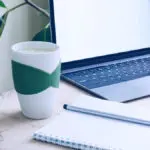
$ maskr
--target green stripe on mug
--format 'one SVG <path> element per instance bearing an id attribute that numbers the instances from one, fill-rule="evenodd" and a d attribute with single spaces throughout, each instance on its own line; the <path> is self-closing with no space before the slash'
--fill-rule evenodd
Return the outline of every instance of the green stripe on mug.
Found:
<path id="1" fill-rule="evenodd" d="M 55 70 L 50 74 L 43 71 L 39 69 L 26 65 L 22 64 L 12 60 L 12 69 L 14 84 L 15 88 L 18 93 L 27 95 L 36 94 L 41 92 L 45 90 L 50 87 L 58 88 L 59 86 L 60 77 L 60 73 L 61 63 L 59 63 L 59 64 Z"/>

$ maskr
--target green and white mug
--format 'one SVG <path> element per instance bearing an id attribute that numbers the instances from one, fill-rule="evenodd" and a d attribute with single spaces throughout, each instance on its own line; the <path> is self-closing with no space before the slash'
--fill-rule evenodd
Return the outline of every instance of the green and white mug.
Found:
<path id="1" fill-rule="evenodd" d="M 60 78 L 60 70 L 61 66 L 60 57 L 60 52 L 59 47 L 55 44 L 47 42 L 36 42 L 30 41 L 32 42 L 24 42 L 18 43 L 12 46 L 12 72 L 15 89 L 17 92 L 18 97 L 20 104 L 22 112 L 26 117 L 34 119 L 43 119 L 47 118 L 51 115 L 54 103 L 55 102 L 57 98 Z"/>

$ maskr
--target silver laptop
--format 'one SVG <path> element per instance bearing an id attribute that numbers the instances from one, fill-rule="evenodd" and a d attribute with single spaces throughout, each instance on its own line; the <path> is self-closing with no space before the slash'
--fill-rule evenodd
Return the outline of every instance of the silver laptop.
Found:
<path id="1" fill-rule="evenodd" d="M 55 21 L 57 44 L 60 46 L 62 62 L 68 62 L 81 60 L 98 56 L 103 56 L 116 53 L 120 53 L 135 49 L 145 48 L 150 46 L 150 32 L 149 28 L 150 24 L 150 2 L 147 0 L 111 0 L 113 1 L 105 0 L 54 0 L 55 17 Z M 90 88 L 88 89 L 94 93 L 100 95 L 106 99 L 116 101 L 122 102 L 131 100 L 146 96 L 150 94 L 150 78 L 148 72 L 145 76 L 127 81 L 114 83 L 102 86 Z M 89 88 L 74 80 L 70 82 L 75 82 L 83 87 L 83 88 L 87 89 Z M 149 54 L 143 57 L 149 60 Z M 114 63 L 120 63 L 120 60 Z M 68 78 L 69 82 L 72 78 Z M 102 64 L 103 67 L 107 64 Z M 141 59 L 140 57 L 137 59 Z"/>

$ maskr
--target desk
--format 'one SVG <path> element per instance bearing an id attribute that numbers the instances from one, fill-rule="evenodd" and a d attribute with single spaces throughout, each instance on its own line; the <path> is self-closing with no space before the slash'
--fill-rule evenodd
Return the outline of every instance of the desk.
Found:
<path id="1" fill-rule="evenodd" d="M 50 144 L 43 143 L 32 140 L 32 135 L 35 131 L 43 126 L 49 122 L 57 115 L 62 111 L 62 107 L 64 103 L 71 103 L 75 97 L 79 96 L 80 95 L 85 94 L 84 92 L 61 81 L 60 86 L 59 94 L 59 98 L 56 103 L 55 108 L 50 118 L 45 120 L 31 120 L 26 118 L 21 114 L 19 105 L 15 91 L 13 90 L 5 94 L 0 96 L 0 150 L 65 150 L 68 148 L 64 148 L 60 147 Z M 146 108 L 150 109 L 150 97 L 149 99 L 145 99 L 126 104 L 128 105 L 139 105 Z"/>

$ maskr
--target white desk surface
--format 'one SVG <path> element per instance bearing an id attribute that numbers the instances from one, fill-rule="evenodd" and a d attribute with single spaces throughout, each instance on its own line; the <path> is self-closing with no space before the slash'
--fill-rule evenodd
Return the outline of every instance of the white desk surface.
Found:
<path id="1" fill-rule="evenodd" d="M 71 103 L 75 97 L 80 96 L 78 95 L 87 94 L 82 91 L 68 84 L 61 81 L 59 93 L 59 97 L 52 115 L 49 119 L 45 120 L 31 120 L 26 118 L 21 114 L 19 105 L 15 91 L 13 90 L 7 93 L 0 96 L 0 150 L 63 150 L 68 148 L 64 148 L 49 144 L 38 142 L 33 140 L 32 137 L 33 132 L 48 123 L 48 122 L 62 111 L 62 107 L 64 103 Z M 150 98 L 146 98 L 148 99 L 144 99 L 129 103 L 126 105 L 139 105 L 150 109 Z"/>

